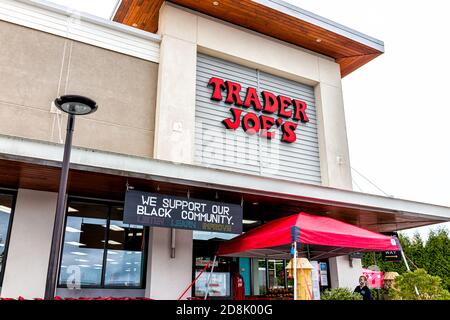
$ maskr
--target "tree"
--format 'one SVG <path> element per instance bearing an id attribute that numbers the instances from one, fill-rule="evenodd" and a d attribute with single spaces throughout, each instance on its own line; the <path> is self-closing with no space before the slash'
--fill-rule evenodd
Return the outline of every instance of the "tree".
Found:
<path id="1" fill-rule="evenodd" d="M 427 273 L 434 276 L 439 276 L 442 280 L 443 287 L 450 291 L 450 239 L 448 230 L 442 228 L 435 231 L 430 231 L 427 241 L 425 243 L 417 232 L 410 238 L 400 234 L 399 239 L 405 254 L 408 258 L 411 269 L 421 268 L 426 270 Z M 404 262 L 384 262 L 381 257 L 381 253 L 376 253 L 376 263 L 380 270 L 384 272 L 389 271 L 394 271 L 402 274 L 406 272 L 406 267 Z M 373 253 L 369 252 L 364 254 L 362 262 L 364 267 L 368 267 L 375 264 L 373 260 Z"/>
<path id="2" fill-rule="evenodd" d="M 423 264 L 423 268 L 425 268 L 430 274 L 438 276 L 442 278 L 443 284 L 446 289 L 450 291 L 450 240 L 448 230 L 444 229 L 440 229 L 436 231 L 431 231 L 427 241 L 424 247 L 424 255 L 426 258 Z"/>
<path id="3" fill-rule="evenodd" d="M 450 300 L 450 293 L 443 288 L 441 277 L 429 275 L 424 269 L 418 269 L 413 272 L 407 272 L 399 276 L 395 279 L 394 284 L 389 293 L 390 298 L 397 300 Z M 418 296 L 415 290 L 416 286 L 418 290 L 419 294 Z"/>

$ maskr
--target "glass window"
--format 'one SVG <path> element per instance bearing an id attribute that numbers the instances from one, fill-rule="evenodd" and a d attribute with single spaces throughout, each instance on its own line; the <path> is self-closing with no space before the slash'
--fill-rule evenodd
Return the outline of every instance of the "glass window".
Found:
<path id="1" fill-rule="evenodd" d="M 61 265 L 60 280 L 60 284 L 69 286 L 78 284 L 85 287 L 90 286 L 101 286 L 104 252 L 105 247 L 106 231 L 109 209 L 107 205 L 90 203 L 71 202 L 68 207 Z"/>
<path id="2" fill-rule="evenodd" d="M 258 267 L 257 271 L 258 275 L 257 276 L 258 290 L 259 294 L 265 294 L 267 291 L 267 281 L 266 276 L 267 278 L 266 260 L 264 259 L 259 259 L 258 262 Z"/>
<path id="3" fill-rule="evenodd" d="M 208 279 L 209 279 L 209 292 L 208 295 L 212 297 L 225 297 L 230 295 L 231 285 L 231 275 L 230 271 L 232 259 L 223 257 L 217 257 L 214 265 L 214 269 L 211 275 L 211 271 L 213 259 L 209 257 L 199 256 L 195 256 L 195 270 L 194 279 L 204 270 L 200 276 L 194 284 L 194 296 L 199 297 L 204 297 L 206 291 Z M 208 267 L 205 271 L 204 268 L 209 263 Z"/>
<path id="4" fill-rule="evenodd" d="M 142 287 L 142 281 L 145 246 L 145 229 L 141 226 L 123 224 L 123 206 L 86 202 L 70 201 L 68 206 L 63 249 L 60 271 L 59 285 L 65 287 Z"/>
<path id="5" fill-rule="evenodd" d="M 268 271 L 269 287 L 270 289 L 274 289 L 285 288 L 285 279 L 284 260 L 268 260 Z"/>
<path id="6" fill-rule="evenodd" d="M 8 239 L 10 227 L 13 208 L 13 202 L 14 196 L 9 194 L 0 193 L 0 285 L 1 287 L 3 276 L 4 267 L 6 260 L 6 255 L 7 251 Z"/>
<path id="7" fill-rule="evenodd" d="M 111 213 L 111 218 L 108 232 L 109 234 L 108 238 L 105 281 L 105 285 L 110 286 L 140 286 L 142 270 L 143 254 L 145 248 L 144 235 L 144 230 L 142 226 L 125 224 L 122 221 L 123 211 L 123 207 L 113 207 Z"/>

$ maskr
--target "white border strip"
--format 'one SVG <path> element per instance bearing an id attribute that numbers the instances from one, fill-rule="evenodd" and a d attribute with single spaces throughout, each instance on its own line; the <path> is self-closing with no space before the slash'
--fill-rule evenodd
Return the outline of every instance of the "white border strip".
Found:
<path id="1" fill-rule="evenodd" d="M 320 16 L 308 11 L 295 6 L 282 0 L 252 0 L 255 2 L 276 10 L 296 18 L 310 23 L 330 31 L 348 38 L 352 40 L 363 44 L 382 52 L 384 52 L 384 42 L 338 23 Z"/>
<path id="2" fill-rule="evenodd" d="M 160 36 L 118 23 L 76 11 L 42 0 L 0 0 L 0 19 L 9 22 L 56 35 L 128 55 L 158 63 L 159 61 L 159 54 Z"/>
<path id="3" fill-rule="evenodd" d="M 71 162 L 71 167 L 82 170 L 132 176 L 175 183 L 255 194 L 320 204 L 343 206 L 350 208 L 402 214 L 413 214 L 439 222 L 450 221 L 450 207 L 436 205 L 352 191 L 258 176 L 171 162 L 74 147 L 72 151 Z M 32 162 L 50 165 L 55 162 L 61 163 L 63 153 L 63 145 L 2 135 L 0 135 L 0 158 L 22 161 L 27 159 Z"/>

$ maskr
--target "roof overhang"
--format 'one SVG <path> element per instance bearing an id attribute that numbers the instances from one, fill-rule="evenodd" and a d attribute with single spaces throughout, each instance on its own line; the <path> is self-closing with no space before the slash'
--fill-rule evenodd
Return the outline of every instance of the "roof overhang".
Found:
<path id="1" fill-rule="evenodd" d="M 327 56 L 333 58 L 340 64 L 342 78 L 378 56 L 384 52 L 384 43 L 381 41 L 292 5 L 280 0 L 244 0 L 238 1 L 230 0 L 206 1 L 190 0 L 169 0 L 171 2 L 187 8 L 216 18 L 290 43 Z M 163 0 L 122 0 L 114 17 L 114 21 L 155 33 L 158 29 L 159 10 L 164 2 Z M 218 5 L 212 3 L 217 1 Z"/>
<path id="2" fill-rule="evenodd" d="M 442 206 L 363 193 L 289 181 L 171 162 L 79 148 L 74 148 L 72 152 L 69 193 L 84 196 L 123 200 L 126 182 L 138 189 L 185 196 L 189 190 L 192 198 L 219 199 L 219 201 L 239 203 L 244 199 L 244 213 L 248 213 L 247 219 L 255 218 L 269 220 L 301 211 L 319 215 L 326 215 L 377 232 L 388 232 L 426 225 L 450 221 L 450 208 Z M 36 189 L 40 190 L 57 191 L 63 150 L 62 145 L 22 139 L 0 135 L 0 179 L 3 187 Z"/>

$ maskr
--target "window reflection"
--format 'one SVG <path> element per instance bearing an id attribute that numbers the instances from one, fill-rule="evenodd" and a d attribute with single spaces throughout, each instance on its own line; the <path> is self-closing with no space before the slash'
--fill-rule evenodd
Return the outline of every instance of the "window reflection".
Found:
<path id="1" fill-rule="evenodd" d="M 6 258 L 6 253 L 7 239 L 9 232 L 11 218 L 12 212 L 13 200 L 13 196 L 8 194 L 0 194 L 0 285 L 1 287 L 2 276 L 5 262 Z"/>
<path id="2" fill-rule="evenodd" d="M 105 286 L 139 286 L 141 278 L 142 272 L 144 244 L 144 231 L 143 226 L 126 224 L 122 223 L 122 207 L 113 207 L 111 211 L 111 219 L 109 229 L 109 238 L 108 236 L 105 282 Z"/>
<path id="3" fill-rule="evenodd" d="M 63 249 L 63 254 L 61 263 L 60 282 L 61 285 L 66 285 L 70 287 L 78 283 L 82 286 L 101 286 L 102 273 L 106 234 L 106 228 L 109 209 L 107 205 L 78 203 L 70 203 L 68 210 Z"/>
<path id="4" fill-rule="evenodd" d="M 95 203 L 69 202 L 66 224 L 62 259 L 60 273 L 59 285 L 65 287 L 73 287 L 77 285 L 84 287 L 115 287 L 119 286 L 138 287 L 142 286 L 142 280 L 145 243 L 144 228 L 140 226 L 123 224 L 123 207 Z"/>

